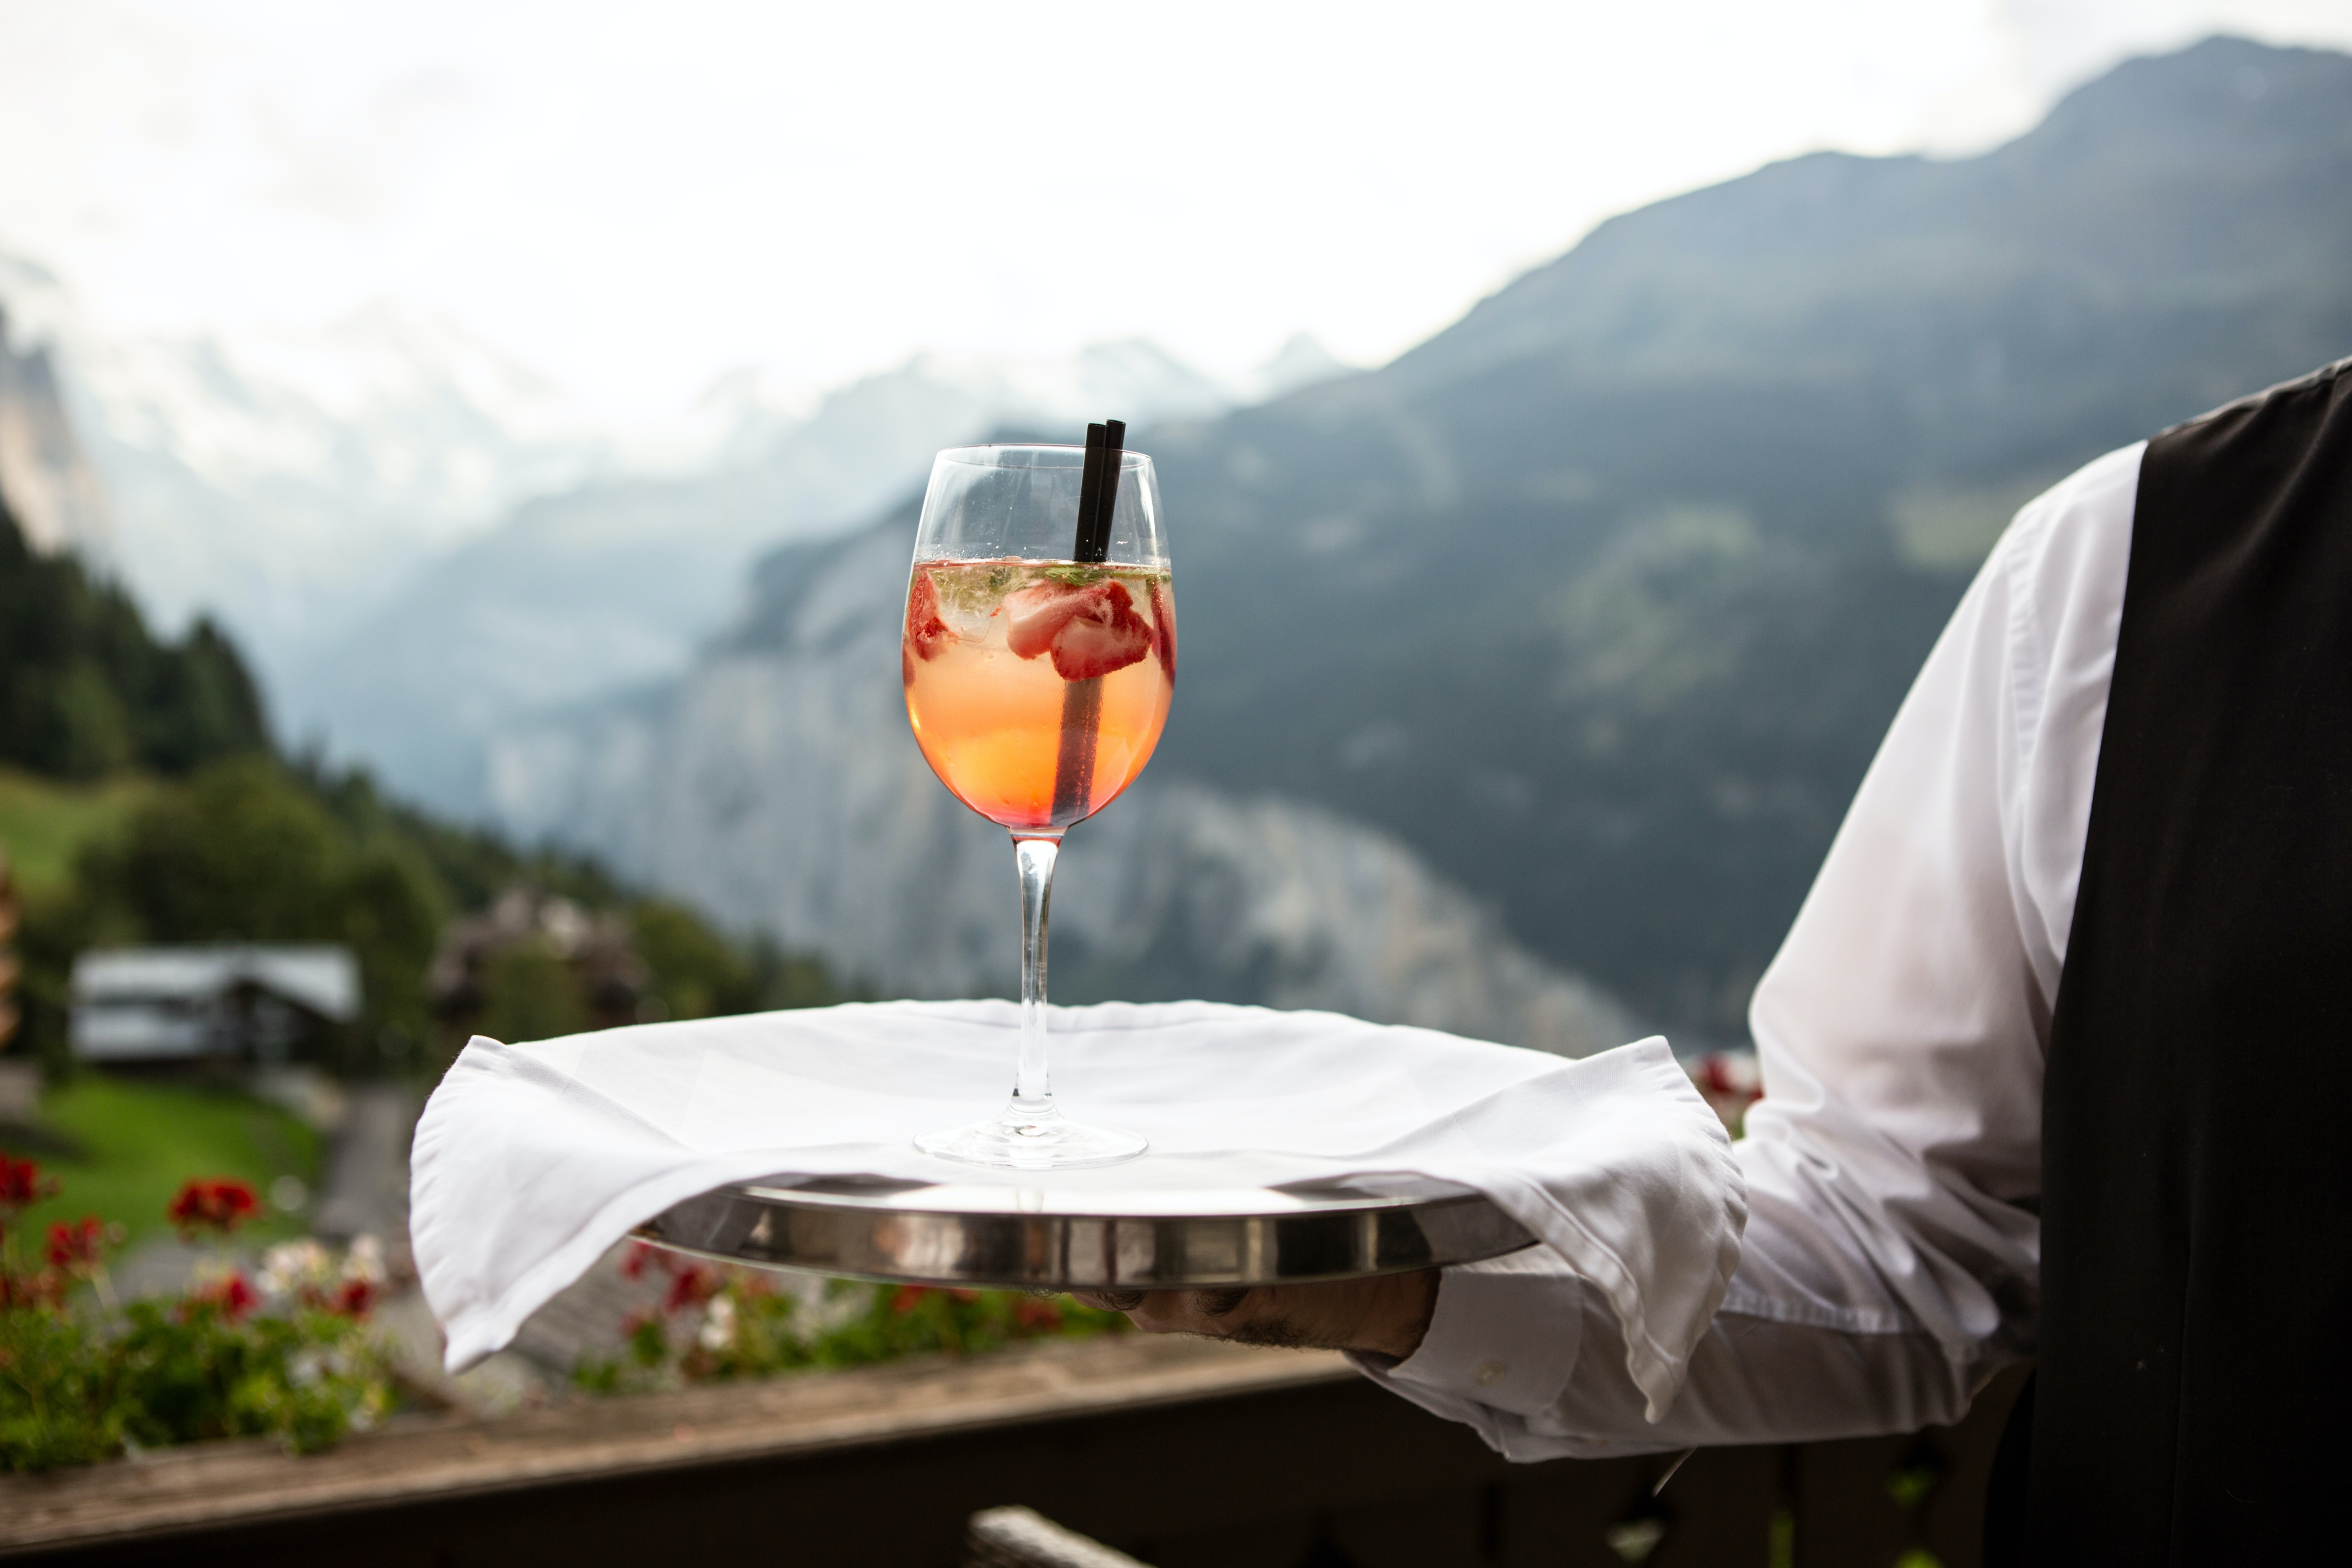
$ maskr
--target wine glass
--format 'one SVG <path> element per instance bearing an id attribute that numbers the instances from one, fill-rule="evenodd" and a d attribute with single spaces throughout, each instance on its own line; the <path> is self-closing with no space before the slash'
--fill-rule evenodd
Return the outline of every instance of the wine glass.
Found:
<path id="1" fill-rule="evenodd" d="M 1090 426 L 1087 446 L 982 446 L 940 452 L 927 489 L 908 583 L 901 668 L 910 723 L 925 757 L 942 782 L 965 804 L 1012 833 L 1023 916 L 1021 1043 L 1013 1096 L 994 1120 L 918 1136 L 916 1146 L 933 1155 L 975 1163 L 1031 1169 L 1101 1165 L 1142 1153 L 1143 1137 L 1066 1121 L 1054 1100 L 1048 1072 L 1045 1004 L 1048 908 L 1055 860 L 1064 832 L 1113 800 L 1139 774 L 1160 738 L 1171 701 L 1176 652 L 1170 563 L 1162 538 L 1156 476 L 1147 455 L 1121 450 L 1123 425 Z"/>

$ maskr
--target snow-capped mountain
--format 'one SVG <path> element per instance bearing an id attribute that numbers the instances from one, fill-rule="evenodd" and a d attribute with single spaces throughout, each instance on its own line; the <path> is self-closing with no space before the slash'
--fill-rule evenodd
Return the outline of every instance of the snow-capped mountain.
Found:
<path id="1" fill-rule="evenodd" d="M 320 331 L 242 333 L 232 344 L 211 337 L 98 344 L 80 367 L 112 440 L 172 456 L 206 483 L 236 496 L 292 485 L 408 521 L 425 540 L 439 543 L 490 522 L 522 498 L 575 483 L 610 458 L 611 444 L 586 413 L 550 384 L 443 318 L 379 301 Z"/>
<path id="2" fill-rule="evenodd" d="M 369 307 L 320 331 L 167 338 L 112 335 L 95 330 L 55 276 L 23 259 L 0 258 L 0 294 L 20 351 L 38 353 L 56 371 L 61 402 L 102 484 L 110 535 L 101 551 L 153 617 L 167 627 L 207 609 L 236 630 L 272 683 L 332 628 L 373 607 L 424 558 L 491 525 L 524 497 L 573 485 L 613 466 L 613 441 L 561 393 L 447 321 L 387 303 Z"/>

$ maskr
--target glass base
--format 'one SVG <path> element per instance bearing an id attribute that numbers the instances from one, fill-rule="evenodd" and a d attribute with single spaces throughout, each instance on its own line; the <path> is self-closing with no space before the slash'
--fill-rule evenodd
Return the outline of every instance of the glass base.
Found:
<path id="1" fill-rule="evenodd" d="M 913 1142 L 920 1152 L 944 1159 L 980 1165 L 1028 1170 L 1067 1169 L 1111 1164 L 1137 1157 L 1147 1150 L 1148 1141 L 1139 1135 L 1067 1121 L 1050 1106 L 1043 1114 L 1028 1114 L 1010 1104 L 1003 1114 L 989 1121 L 919 1135 Z"/>

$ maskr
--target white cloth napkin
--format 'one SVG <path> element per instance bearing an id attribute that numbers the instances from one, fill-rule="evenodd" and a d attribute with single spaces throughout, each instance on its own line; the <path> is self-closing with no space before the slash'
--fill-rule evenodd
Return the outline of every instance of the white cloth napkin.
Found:
<path id="1" fill-rule="evenodd" d="M 1604 1295 L 1623 1326 L 1629 1369 L 1656 1420 L 1671 1404 L 1738 1262 L 1747 1191 L 1725 1131 L 1657 1037 L 1580 1060 L 1321 1013 L 1186 1003 L 1052 1009 L 1053 1085 L 1067 1115 L 1146 1134 L 1150 1152 L 1125 1164 L 1051 1175 L 1054 1197 L 1167 1188 L 1225 1189 L 1383 1173 L 1418 1173 L 1481 1189 Z M 782 1173 L 1038 1187 L 1039 1175 L 940 1162 L 912 1148 L 916 1132 L 986 1119 L 1003 1104 L 1017 1049 L 1018 1009 L 1007 1001 L 870 1004 L 631 1027 L 513 1047 L 477 1036 L 431 1098 L 415 1135 L 411 1241 L 425 1296 L 447 1334 L 447 1365 L 458 1371 L 507 1344 L 521 1323 L 638 1222 L 725 1183 Z"/>

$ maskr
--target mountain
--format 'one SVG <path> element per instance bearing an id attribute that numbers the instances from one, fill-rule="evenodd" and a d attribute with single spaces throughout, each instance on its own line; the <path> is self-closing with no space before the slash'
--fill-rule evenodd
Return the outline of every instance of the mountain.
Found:
<path id="1" fill-rule="evenodd" d="M 695 650 L 741 607 L 743 579 L 760 552 L 782 541 L 843 531 L 922 480 L 934 452 L 1008 425 L 1073 430 L 1104 411 L 1127 410 L 1139 420 L 1219 412 L 1232 401 L 1222 386 L 1146 341 L 1092 344 L 1067 359 L 1043 361 L 927 355 L 833 391 L 803 417 L 776 414 L 740 381 L 717 388 L 719 460 L 682 476 L 609 479 L 521 503 L 503 523 L 435 559 L 376 612 L 350 620 L 341 635 L 284 668 L 274 684 L 294 733 L 326 732 L 337 752 L 370 761 L 396 788 L 446 810 L 482 814 L 484 744 L 523 714 L 685 670 Z"/>
<path id="2" fill-rule="evenodd" d="M 0 309 L 0 510 L 12 513 L 28 545 L 45 553 L 74 549 L 102 554 L 111 531 L 103 488 L 83 450 L 63 404 L 50 354 L 38 343 L 16 344 L 5 309 Z"/>
<path id="3" fill-rule="evenodd" d="M 1176 713 L 1146 784 L 1230 824 L 1261 802 L 1422 862 L 1421 887 L 1489 922 L 1467 951 L 1498 952 L 1503 932 L 1555 972 L 1573 968 L 1687 1036 L 1736 1036 L 1750 986 L 1787 927 L 1883 730 L 1975 565 L 2018 503 L 2099 452 L 2352 350 L 2352 58 L 2222 39 L 2126 65 L 2069 96 L 2030 134 L 1966 160 L 1808 155 L 1616 218 L 1395 363 L 1213 418 L 1167 422 L 1131 437 L 1159 461 L 1174 551 L 1184 650 Z M 840 562 L 794 550 L 771 558 L 743 627 L 677 684 L 509 735 L 494 760 L 492 795 L 516 823 L 614 853 L 632 871 L 879 973 L 966 932 L 961 864 L 990 835 L 940 837 L 956 809 L 870 708 L 882 700 L 814 650 L 867 647 L 885 558 L 901 574 L 910 521 L 877 524 L 866 590 L 820 615 Z M 1149 866 L 1243 866 L 1203 848 L 1149 799 L 1122 803 L 1085 832 L 1125 845 L 1091 871 L 1087 837 L 1073 836 L 1066 907 L 1118 908 L 1112 927 L 1067 926 L 1089 955 L 1119 952 L 1117 919 L 1160 941 Z M 1292 887 L 1323 942 L 1371 921 L 1337 878 Z M 1144 888 L 1090 906 L 1086 879 L 1132 877 Z M 1179 990 L 1191 951 L 1155 972 Z M 788 647 L 761 644 L 762 626 L 793 628 Z"/>
<path id="4" fill-rule="evenodd" d="M 381 603 L 422 558 L 489 525 L 524 497 L 574 485 L 614 461 L 610 443 L 554 388 L 444 319 L 383 302 L 316 331 L 247 332 L 236 338 L 125 336 L 94 331 L 62 284 L 35 266 L 0 257 L 0 295 L 55 370 L 63 403 L 102 482 L 111 522 L 107 556 L 152 616 L 170 626 L 205 612 L 232 626 L 274 688 L 287 669 L 299 668 L 319 637 Z"/>
<path id="5" fill-rule="evenodd" d="M 1884 728 L 1976 563 L 2016 505 L 2082 462 L 2205 408 L 2352 352 L 2352 58 L 2222 39 L 2122 67 L 2069 96 L 2030 134 L 1982 156 L 1951 161 L 1815 154 L 1622 216 L 1386 368 L 1225 417 L 1139 435 L 1159 461 L 1175 547 L 1185 641 L 1181 697 L 1156 767 L 1236 791 L 1301 797 L 1386 828 L 1497 909 L 1516 936 L 1682 1027 L 1729 1033 L 1801 897 Z"/>
<path id="6" fill-rule="evenodd" d="M 764 930 L 887 995 L 1002 994 L 1016 987 L 1017 917 L 1009 841 L 941 789 L 908 737 L 898 668 L 898 622 L 914 514 L 905 510 L 848 538 L 787 548 L 762 563 L 751 611 L 682 680 L 499 736 L 492 743 L 491 794 L 511 828 L 593 847 L 623 873 L 680 895 L 737 930 Z M 1423 1024 L 1576 1055 L 1638 1034 L 1623 1009 L 1594 987 L 1532 959 L 1475 902 L 1440 880 L 1396 840 L 1314 806 L 1146 781 L 1068 838 L 1055 893 L 1051 977 L 1059 1001 L 1184 995 L 1335 1009 L 1385 1021 Z"/>
<path id="7" fill-rule="evenodd" d="M 1357 368 L 1339 361 L 1321 342 L 1307 332 L 1294 333 L 1266 362 L 1258 367 L 1251 379 L 1252 403 L 1268 401 L 1305 388 L 1356 373 Z"/>

